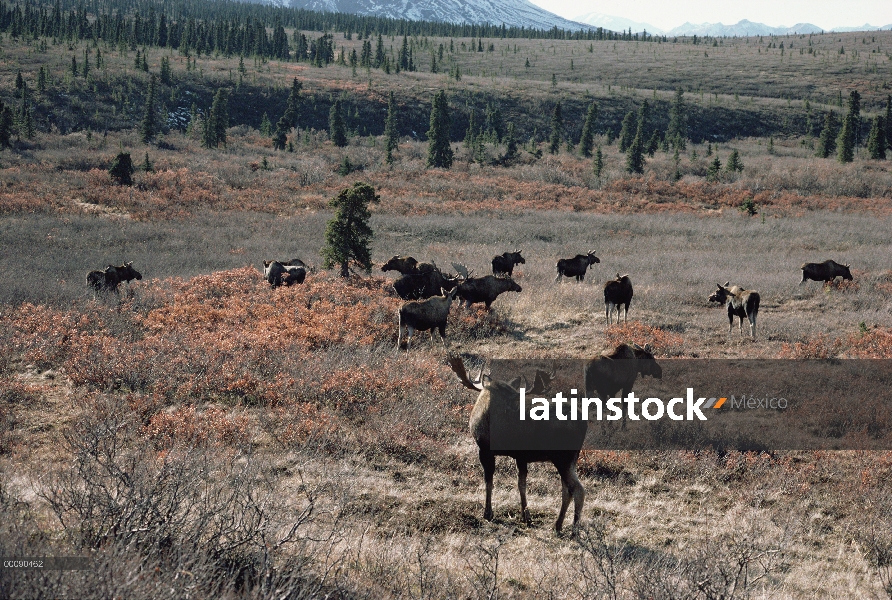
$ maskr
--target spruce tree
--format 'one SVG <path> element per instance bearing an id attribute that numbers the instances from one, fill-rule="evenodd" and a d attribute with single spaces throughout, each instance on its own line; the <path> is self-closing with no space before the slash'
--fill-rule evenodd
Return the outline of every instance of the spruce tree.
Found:
<path id="1" fill-rule="evenodd" d="M 730 153 L 726 167 L 727 172 L 742 172 L 744 168 L 739 156 L 739 152 L 735 149 Z"/>
<path id="2" fill-rule="evenodd" d="M 673 102 L 670 109 L 669 124 L 667 128 L 666 137 L 674 147 L 685 151 L 685 143 L 684 141 L 687 136 L 687 117 L 685 104 L 683 96 L 684 92 L 681 88 L 677 88 Z"/>
<path id="3" fill-rule="evenodd" d="M 220 145 L 226 145 L 226 130 L 228 126 L 229 117 L 228 112 L 228 91 L 225 89 L 219 89 L 215 95 L 211 108 L 204 122 L 203 145 L 208 148 L 214 148 Z"/>
<path id="4" fill-rule="evenodd" d="M 109 170 L 110 175 L 119 185 L 132 185 L 132 175 L 134 171 L 130 153 L 120 152 L 115 158 Z"/>
<path id="5" fill-rule="evenodd" d="M 285 150 L 287 142 L 287 136 L 291 129 L 297 125 L 299 117 L 299 113 L 302 103 L 301 90 L 302 92 L 302 84 L 297 78 L 293 78 L 292 87 L 286 103 L 286 109 L 283 115 L 277 123 L 275 132 L 272 138 L 274 148 L 280 150 Z"/>
<path id="6" fill-rule="evenodd" d="M 595 122 L 597 118 L 598 107 L 596 102 L 593 101 L 589 106 L 580 139 L 579 148 L 581 156 L 586 157 L 592 157 L 593 138 L 595 130 Z"/>
<path id="7" fill-rule="evenodd" d="M 884 118 L 886 146 L 892 150 L 892 95 L 888 95 L 887 98 L 886 108 Z"/>
<path id="8" fill-rule="evenodd" d="M 650 125 L 650 106 L 646 98 L 639 109 L 637 116 L 636 135 L 640 137 L 643 143 L 649 142 L 651 136 Z"/>
<path id="9" fill-rule="evenodd" d="M 561 106 L 561 102 L 559 100 L 554 108 L 551 120 L 551 133 L 549 141 L 549 152 L 552 154 L 557 154 L 560 148 L 560 144 L 563 137 L 563 122 Z"/>
<path id="10" fill-rule="evenodd" d="M 38 93 L 43 94 L 46 92 L 47 76 L 47 72 L 45 66 L 41 65 L 38 73 L 37 84 L 37 89 Z"/>
<path id="11" fill-rule="evenodd" d="M 711 182 L 717 182 L 721 171 L 722 165 L 720 160 L 718 156 L 715 156 L 714 160 L 711 162 L 709 167 L 708 167 L 706 179 Z"/>
<path id="12" fill-rule="evenodd" d="M 450 143 L 449 136 L 451 125 L 451 120 L 445 91 L 441 90 L 433 99 L 430 121 L 430 128 L 427 133 L 429 144 L 427 163 L 427 167 L 446 168 L 451 167 L 453 160 L 453 153 Z"/>
<path id="13" fill-rule="evenodd" d="M 343 147 L 347 145 L 347 140 L 344 121 L 342 113 L 341 100 L 337 99 L 329 111 L 329 132 L 331 141 L 338 147 Z"/>
<path id="14" fill-rule="evenodd" d="M 870 158 L 876 160 L 884 160 L 886 156 L 885 126 L 883 117 L 878 115 L 875 119 L 869 135 L 867 148 Z"/>
<path id="15" fill-rule="evenodd" d="M 388 99 L 388 110 L 385 125 L 385 149 L 386 155 L 385 159 L 387 164 L 393 164 L 393 153 L 398 147 L 398 143 L 396 107 L 394 92 L 390 91 Z"/>
<path id="16" fill-rule="evenodd" d="M 503 158 L 503 162 L 510 161 L 517 157 L 518 152 L 515 127 L 512 121 L 508 126 L 507 132 L 504 138 L 506 149 Z"/>
<path id="17" fill-rule="evenodd" d="M 265 111 L 260 124 L 259 132 L 265 137 L 270 136 L 272 131 L 272 126 L 267 113 Z"/>
<path id="18" fill-rule="evenodd" d="M 593 163 L 593 173 L 598 180 L 599 184 L 602 176 L 604 167 L 603 154 L 600 146 L 598 146 L 595 152 Z"/>
<path id="19" fill-rule="evenodd" d="M 153 73 L 150 79 L 150 83 L 146 103 L 144 116 L 141 124 L 140 131 L 141 139 L 143 143 L 147 144 L 156 136 L 155 109 L 156 77 Z"/>
<path id="20" fill-rule="evenodd" d="M 619 152 L 626 152 L 632 143 L 636 132 L 635 114 L 633 111 L 629 111 L 625 116 L 622 122 L 619 138 Z"/>
<path id="21" fill-rule="evenodd" d="M 628 149 L 627 155 L 626 170 L 631 174 L 642 174 L 645 162 L 643 155 L 643 143 L 640 136 L 636 135 Z"/>
<path id="22" fill-rule="evenodd" d="M 11 138 L 13 122 L 13 117 L 12 112 L 9 106 L 3 104 L 2 100 L 0 100 L 0 150 L 11 147 Z"/>
<path id="23" fill-rule="evenodd" d="M 838 134 L 836 120 L 833 111 L 828 111 L 825 116 L 824 125 L 818 140 L 818 147 L 816 155 L 821 158 L 828 158 L 836 151 L 836 139 Z"/>
<path id="24" fill-rule="evenodd" d="M 851 163 L 854 159 L 854 152 L 856 135 L 855 132 L 855 119 L 851 112 L 845 118 L 837 140 L 837 158 L 840 163 Z"/>
<path id="25" fill-rule="evenodd" d="M 862 141 L 861 136 L 861 126 L 860 103 L 861 95 L 853 89 L 847 102 L 848 110 L 847 118 L 851 117 L 852 121 L 851 125 L 854 138 L 853 146 L 860 146 Z"/>
<path id="26" fill-rule="evenodd" d="M 335 214 L 327 225 L 325 234 L 326 244 L 321 251 L 324 269 L 340 265 L 340 275 L 345 278 L 349 277 L 349 265 L 351 260 L 356 261 L 366 272 L 370 272 L 372 265 L 370 243 L 374 233 L 369 225 L 370 213 L 368 208 L 370 204 L 379 202 L 379 197 L 372 186 L 362 182 L 357 182 L 350 188 L 345 189 L 329 202 L 329 206 L 335 209 Z"/>

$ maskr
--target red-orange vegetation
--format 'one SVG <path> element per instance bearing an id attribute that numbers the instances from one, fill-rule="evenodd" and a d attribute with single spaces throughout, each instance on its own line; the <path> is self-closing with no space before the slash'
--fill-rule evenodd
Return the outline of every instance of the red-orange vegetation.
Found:
<path id="1" fill-rule="evenodd" d="M 832 339 L 824 334 L 809 336 L 801 341 L 793 343 L 784 343 L 777 357 L 792 359 L 821 359 L 838 357 L 845 358 L 878 359 L 892 358 L 892 329 L 886 328 L 874 328 L 866 331 L 861 331 Z"/>
<path id="2" fill-rule="evenodd" d="M 654 356 L 679 356 L 685 354 L 684 341 L 681 335 L 642 323 L 638 320 L 625 323 L 612 325 L 607 328 L 606 336 L 608 345 L 612 347 L 624 343 L 633 343 L 643 346 L 649 343 L 654 350 Z"/>

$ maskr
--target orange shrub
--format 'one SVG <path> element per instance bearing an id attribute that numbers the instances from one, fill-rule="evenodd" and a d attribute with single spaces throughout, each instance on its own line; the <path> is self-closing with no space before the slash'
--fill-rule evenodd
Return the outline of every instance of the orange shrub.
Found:
<path id="1" fill-rule="evenodd" d="M 609 347 L 614 347 L 622 343 L 633 343 L 643 346 L 649 343 L 654 350 L 654 354 L 660 356 L 681 356 L 685 353 L 684 341 L 681 335 L 644 324 L 639 321 L 626 322 L 628 323 L 610 325 L 607 329 L 606 336 Z"/>
<path id="2" fill-rule="evenodd" d="M 877 328 L 862 332 L 851 333 L 844 337 L 832 339 L 823 334 L 807 337 L 802 341 L 791 344 L 785 342 L 777 357 L 793 359 L 821 359 L 838 357 L 870 359 L 881 359 L 892 358 L 892 329 L 886 328 Z"/>

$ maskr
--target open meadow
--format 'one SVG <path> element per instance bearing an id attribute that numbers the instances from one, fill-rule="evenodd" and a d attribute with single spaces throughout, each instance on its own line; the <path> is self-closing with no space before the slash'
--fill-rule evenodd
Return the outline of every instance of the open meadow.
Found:
<path id="1" fill-rule="evenodd" d="M 578 535 L 554 535 L 560 482 L 550 464 L 531 465 L 529 487 L 532 526 L 521 520 L 513 461 L 498 459 L 491 522 L 483 518 L 483 477 L 467 422 L 476 397 L 451 373 L 443 345 L 420 332 L 408 353 L 396 350 L 399 298 L 381 264 L 400 253 L 454 272 L 453 262 L 486 276 L 493 255 L 520 248 L 526 260 L 513 274 L 522 291 L 499 296 L 490 310 L 452 306 L 447 327 L 448 350 L 476 368 L 494 358 L 591 358 L 623 342 L 652 345 L 658 362 L 681 358 L 892 359 L 892 172 L 889 161 L 869 159 L 865 142 L 873 117 L 884 113 L 892 77 L 892 32 L 655 42 L 477 38 L 481 52 L 470 52 L 472 39 L 414 36 L 420 70 L 396 73 L 246 57 L 183 53 L 168 48 L 144 47 L 151 74 L 170 58 L 172 83 L 158 84 L 160 127 L 148 144 L 140 136 L 148 74 L 133 67 L 135 48 L 92 41 L 1 38 L 0 100 L 17 107 L 16 73 L 34 86 L 42 66 L 50 75 L 45 91 L 32 96 L 36 132 L 14 136 L 0 163 L 0 556 L 89 556 L 89 570 L 0 572 L 0 597 L 169 598 L 892 598 L 892 452 L 584 451 L 577 470 L 588 495 Z M 330 198 L 356 182 L 369 182 L 381 197 L 370 209 L 372 273 L 358 269 L 346 280 L 322 266 Z M 652 100 L 654 129 L 664 131 L 677 86 L 689 103 L 689 137 L 679 154 L 662 145 L 646 156 L 642 174 L 630 174 L 615 140 L 624 113 Z M 861 93 L 864 138 L 849 163 L 815 157 L 824 111 L 842 116 L 851 90 Z M 762 295 L 754 339 L 728 328 L 727 310 L 706 300 L 726 280 Z M 430 98 L 445 88 L 453 111 L 451 169 L 427 167 Z M 509 161 L 498 139 L 463 145 L 464 128 L 495 100 L 518 130 L 518 154 Z M 226 144 L 207 148 L 197 127 L 185 128 L 193 101 L 205 112 L 220 87 L 231 91 Z M 295 76 L 302 82 L 304 121 L 288 133 L 289 150 L 276 150 L 260 119 L 279 120 Z M 627 323 L 606 326 L 602 285 L 618 273 L 630 275 L 635 291 Z M 88 271 L 127 261 L 143 275 L 112 294 L 95 295 L 84 283 Z M 294 258 L 311 266 L 302 285 L 272 288 L 264 278 L 262 260 Z M 850 265 L 853 279 L 799 284 L 802 264 L 830 259 Z M 590 101 L 602 107 L 593 143 L 604 153 L 601 172 L 576 147 Z M 581 282 L 555 282 L 557 260 L 593 250 L 600 259 Z M 385 160 L 384 120 L 391 89 L 403 110 L 393 164 Z M 344 100 L 349 140 L 339 148 L 328 138 L 327 116 L 336 97 Z M 87 78 L 66 73 L 71 58 L 101 48 L 105 63 Z M 553 155 L 547 148 L 551 110 L 558 99 L 565 103 L 565 136 Z M 107 172 L 124 150 L 133 156 L 133 185 L 119 185 Z M 715 157 L 725 164 L 737 150 L 743 171 L 708 171 Z M 362 41 L 335 32 L 336 50 L 362 49 Z M 438 73 L 426 72 L 441 43 L 447 48 Z"/>

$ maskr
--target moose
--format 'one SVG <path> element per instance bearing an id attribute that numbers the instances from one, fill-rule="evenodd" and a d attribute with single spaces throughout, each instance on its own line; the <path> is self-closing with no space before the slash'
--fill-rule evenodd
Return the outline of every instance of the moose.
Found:
<path id="1" fill-rule="evenodd" d="M 396 271 L 403 275 L 428 273 L 437 270 L 436 265 L 431 263 L 419 263 L 414 257 L 408 256 L 401 256 L 395 255 L 385 263 L 381 268 L 382 272 L 386 272 L 392 270 Z"/>
<path id="2" fill-rule="evenodd" d="M 458 277 L 446 277 L 436 266 L 432 270 L 426 272 L 410 273 L 404 275 L 394 282 L 393 287 L 399 297 L 404 300 L 425 299 L 442 294 L 442 290 L 450 291 L 462 280 Z"/>
<path id="3" fill-rule="evenodd" d="M 118 295 L 118 285 L 123 281 L 129 282 L 134 279 L 138 280 L 142 280 L 142 274 L 132 267 L 132 261 L 123 263 L 121 266 L 108 265 L 104 270 L 95 270 L 88 273 L 86 277 L 86 282 L 89 287 L 93 289 L 94 293 L 105 292 L 113 292 Z"/>
<path id="4" fill-rule="evenodd" d="M 600 263 L 600 259 L 595 255 L 595 251 L 589 251 L 586 255 L 578 254 L 574 258 L 564 259 L 560 259 L 557 263 L 557 276 L 554 282 L 562 281 L 561 277 L 575 277 L 578 282 L 582 282 L 589 266 L 593 264 Z"/>
<path id="5" fill-rule="evenodd" d="M 521 250 L 517 249 L 513 252 L 506 252 L 500 255 L 496 256 L 492 259 L 492 271 L 494 276 L 505 275 L 512 276 L 515 265 L 521 264 L 525 264 L 525 260 L 521 255 Z"/>
<path id="6" fill-rule="evenodd" d="M 648 343 L 643 347 L 636 344 L 621 344 L 608 352 L 604 352 L 598 357 L 588 362 L 584 369 L 586 395 L 590 397 L 597 395 L 600 399 L 619 398 L 625 397 L 631 390 L 639 374 L 657 379 L 662 379 L 662 368 L 654 359 L 653 350 Z M 625 415 L 621 426 L 625 429 Z"/>
<path id="7" fill-rule="evenodd" d="M 738 316 L 740 334 L 743 335 L 742 326 L 744 318 L 749 319 L 751 339 L 755 339 L 755 329 L 760 300 L 758 292 L 743 289 L 738 286 L 729 287 L 730 280 L 723 285 L 717 283 L 717 289 L 708 298 L 708 302 L 727 303 L 727 312 L 729 320 L 729 336 L 733 328 L 734 317 Z"/>
<path id="8" fill-rule="evenodd" d="M 299 259 L 293 259 L 289 261 L 263 261 L 264 267 L 264 276 L 272 287 L 277 287 L 281 285 L 288 286 L 295 284 L 302 284 L 305 278 L 308 266 Z"/>
<path id="9" fill-rule="evenodd" d="M 457 285 L 458 295 L 468 308 L 474 303 L 480 302 L 484 302 L 487 310 L 489 310 L 492 302 L 501 294 L 508 291 L 521 292 L 522 290 L 521 286 L 508 276 L 500 276 L 486 275 L 488 276 L 477 278 L 470 278 Z"/>
<path id="10" fill-rule="evenodd" d="M 399 325 L 397 345 L 397 352 L 401 346 L 402 334 L 404 327 L 406 331 L 406 351 L 408 355 L 412 335 L 416 330 L 421 331 L 430 330 L 431 343 L 433 347 L 434 329 L 438 329 L 445 349 L 447 344 L 445 336 L 445 331 L 450 308 L 458 290 L 453 289 L 444 296 L 436 296 L 423 300 L 416 300 L 405 302 L 399 310 Z"/>
<path id="11" fill-rule="evenodd" d="M 574 531 L 578 526 L 584 505 L 585 491 L 577 475 L 577 463 L 589 422 L 584 420 L 522 421 L 517 420 L 519 406 L 518 379 L 508 383 L 485 378 L 482 373 L 473 382 L 469 377 L 460 356 L 451 356 L 448 361 L 464 387 L 480 392 L 469 419 L 470 433 L 478 447 L 486 487 L 484 519 L 493 519 L 492 494 L 496 456 L 508 456 L 516 461 L 518 473 L 518 487 L 521 503 L 521 516 L 526 524 L 531 524 L 526 495 L 526 482 L 529 462 L 551 462 L 560 474 L 562 485 L 562 502 L 554 528 L 560 535 L 571 497 L 574 502 Z M 662 371 L 649 348 L 622 344 L 585 366 L 586 385 L 598 390 L 602 397 L 614 397 L 617 391 L 630 390 L 638 373 L 662 377 Z M 497 450 L 492 449 L 492 428 L 494 423 L 512 430 L 499 433 L 516 440 L 555 440 L 555 448 Z M 553 374 L 537 371 L 533 386 L 526 391 L 528 395 L 545 393 L 553 380 Z"/>
<path id="12" fill-rule="evenodd" d="M 848 264 L 843 265 L 831 260 L 827 260 L 821 263 L 805 263 L 800 267 L 802 274 L 800 285 L 807 280 L 830 282 L 834 281 L 836 277 L 841 277 L 845 280 L 852 280 L 853 278 Z"/>
<path id="13" fill-rule="evenodd" d="M 630 303 L 633 296 L 633 287 L 628 275 L 623 275 L 616 273 L 616 279 L 608 281 L 604 287 L 604 298 L 607 324 L 611 325 L 611 316 L 615 308 L 617 313 L 616 322 L 618 323 L 622 307 L 624 306 L 623 323 L 627 322 L 627 316 Z"/>

